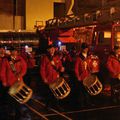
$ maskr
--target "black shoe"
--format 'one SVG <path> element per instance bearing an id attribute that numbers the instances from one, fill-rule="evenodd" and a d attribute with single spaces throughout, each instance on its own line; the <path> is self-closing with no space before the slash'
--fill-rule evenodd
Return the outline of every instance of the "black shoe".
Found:
<path id="1" fill-rule="evenodd" d="M 65 110 L 62 106 L 58 105 L 56 105 L 55 109 L 56 109 L 61 112 L 65 112 Z"/>
<path id="2" fill-rule="evenodd" d="M 91 102 L 87 102 L 86 105 L 88 107 L 92 107 L 96 105 Z"/>
<path id="3" fill-rule="evenodd" d="M 46 103 L 45 108 L 48 109 L 52 108 L 52 105 L 51 104 L 47 104 Z"/>
<path id="4" fill-rule="evenodd" d="M 81 104 L 80 107 L 81 108 L 85 108 L 87 106 L 85 104 Z"/>
<path id="5" fill-rule="evenodd" d="M 120 102 L 117 98 L 113 98 L 113 102 L 114 104 L 118 104 Z"/>
<path id="6" fill-rule="evenodd" d="M 90 106 L 93 107 L 96 105 L 93 103 L 91 103 Z"/>

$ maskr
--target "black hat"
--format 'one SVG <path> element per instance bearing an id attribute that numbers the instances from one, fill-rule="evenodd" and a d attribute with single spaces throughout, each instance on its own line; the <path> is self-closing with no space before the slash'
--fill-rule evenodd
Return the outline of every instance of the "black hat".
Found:
<path id="1" fill-rule="evenodd" d="M 56 47 L 52 44 L 50 45 L 48 45 L 47 49 L 49 49 L 53 47 Z"/>
<path id="2" fill-rule="evenodd" d="M 8 49 L 11 51 L 18 50 L 14 47 L 12 46 Z"/>
<path id="3" fill-rule="evenodd" d="M 0 48 L 5 48 L 5 46 L 1 45 L 0 44 Z"/>
<path id="4" fill-rule="evenodd" d="M 86 44 L 85 42 L 81 44 L 81 48 L 83 49 L 88 48 L 87 42 Z"/>
<path id="5" fill-rule="evenodd" d="M 114 50 L 118 50 L 120 47 L 120 46 L 116 45 L 114 46 Z"/>

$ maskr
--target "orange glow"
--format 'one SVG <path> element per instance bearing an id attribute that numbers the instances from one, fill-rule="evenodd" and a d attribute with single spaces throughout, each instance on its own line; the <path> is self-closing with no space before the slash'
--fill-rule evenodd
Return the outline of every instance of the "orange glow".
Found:
<path id="1" fill-rule="evenodd" d="M 111 32 L 104 32 L 104 38 L 111 38 Z"/>
<path id="2" fill-rule="evenodd" d="M 60 37 L 58 38 L 61 42 L 66 43 L 76 43 L 77 42 L 76 39 L 75 39 L 72 37 Z"/>
<path id="3" fill-rule="evenodd" d="M 118 43 L 120 40 L 120 32 L 117 32 L 116 34 L 117 38 L 116 36 Z"/>

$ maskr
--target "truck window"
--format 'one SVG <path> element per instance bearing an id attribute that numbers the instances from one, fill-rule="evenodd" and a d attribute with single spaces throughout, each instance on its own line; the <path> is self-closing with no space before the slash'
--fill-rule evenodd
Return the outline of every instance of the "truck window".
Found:
<path id="1" fill-rule="evenodd" d="M 115 35 L 115 44 L 120 43 L 120 32 L 116 32 Z"/>
<path id="2" fill-rule="evenodd" d="M 107 31 L 102 31 L 98 32 L 98 44 L 101 45 L 110 45 L 111 41 L 110 42 L 111 38 L 111 32 Z"/>
<path id="3" fill-rule="evenodd" d="M 114 37 L 114 44 L 117 45 L 115 44 L 120 44 L 120 25 L 119 24 L 113 27 Z"/>

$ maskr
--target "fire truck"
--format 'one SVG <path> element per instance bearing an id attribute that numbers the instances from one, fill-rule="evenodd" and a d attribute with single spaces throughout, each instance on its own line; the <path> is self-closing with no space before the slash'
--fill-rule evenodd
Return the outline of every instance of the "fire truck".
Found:
<path id="1" fill-rule="evenodd" d="M 74 39 L 74 45 L 76 45 L 80 46 L 82 42 L 87 42 L 89 45 L 91 49 L 91 51 L 99 57 L 101 62 L 101 70 L 102 72 L 100 74 L 102 81 L 104 81 L 106 84 L 109 80 L 109 77 L 108 72 L 106 68 L 106 61 L 108 57 L 108 56 L 113 49 L 115 45 L 120 45 L 120 20 L 119 22 L 120 16 L 120 9 L 119 7 L 115 7 L 111 6 L 109 8 L 98 10 L 92 13 L 83 13 L 80 15 L 79 16 L 71 14 L 61 18 L 54 18 L 47 21 L 46 20 L 46 25 L 45 29 L 49 34 L 48 35 L 53 41 L 57 39 L 64 38 L 64 41 L 68 39 Z"/>
<path id="2" fill-rule="evenodd" d="M 49 19 L 46 23 L 45 31 L 49 32 L 48 33 L 48 35 L 53 41 L 58 40 L 60 40 L 64 42 L 65 40 L 69 42 L 70 44 L 69 39 L 72 39 L 72 42 L 78 45 L 79 47 L 82 42 L 86 42 L 91 46 L 91 50 L 92 50 L 101 58 L 102 58 L 103 63 L 106 62 L 106 59 L 109 53 L 114 47 L 115 45 L 119 45 L 120 43 L 120 7 L 116 4 L 113 5 L 115 6 L 110 5 L 106 7 L 99 9 L 94 10 L 94 12 L 80 13 L 82 14 L 77 15 L 73 14 L 67 15 L 65 17 Z"/>

